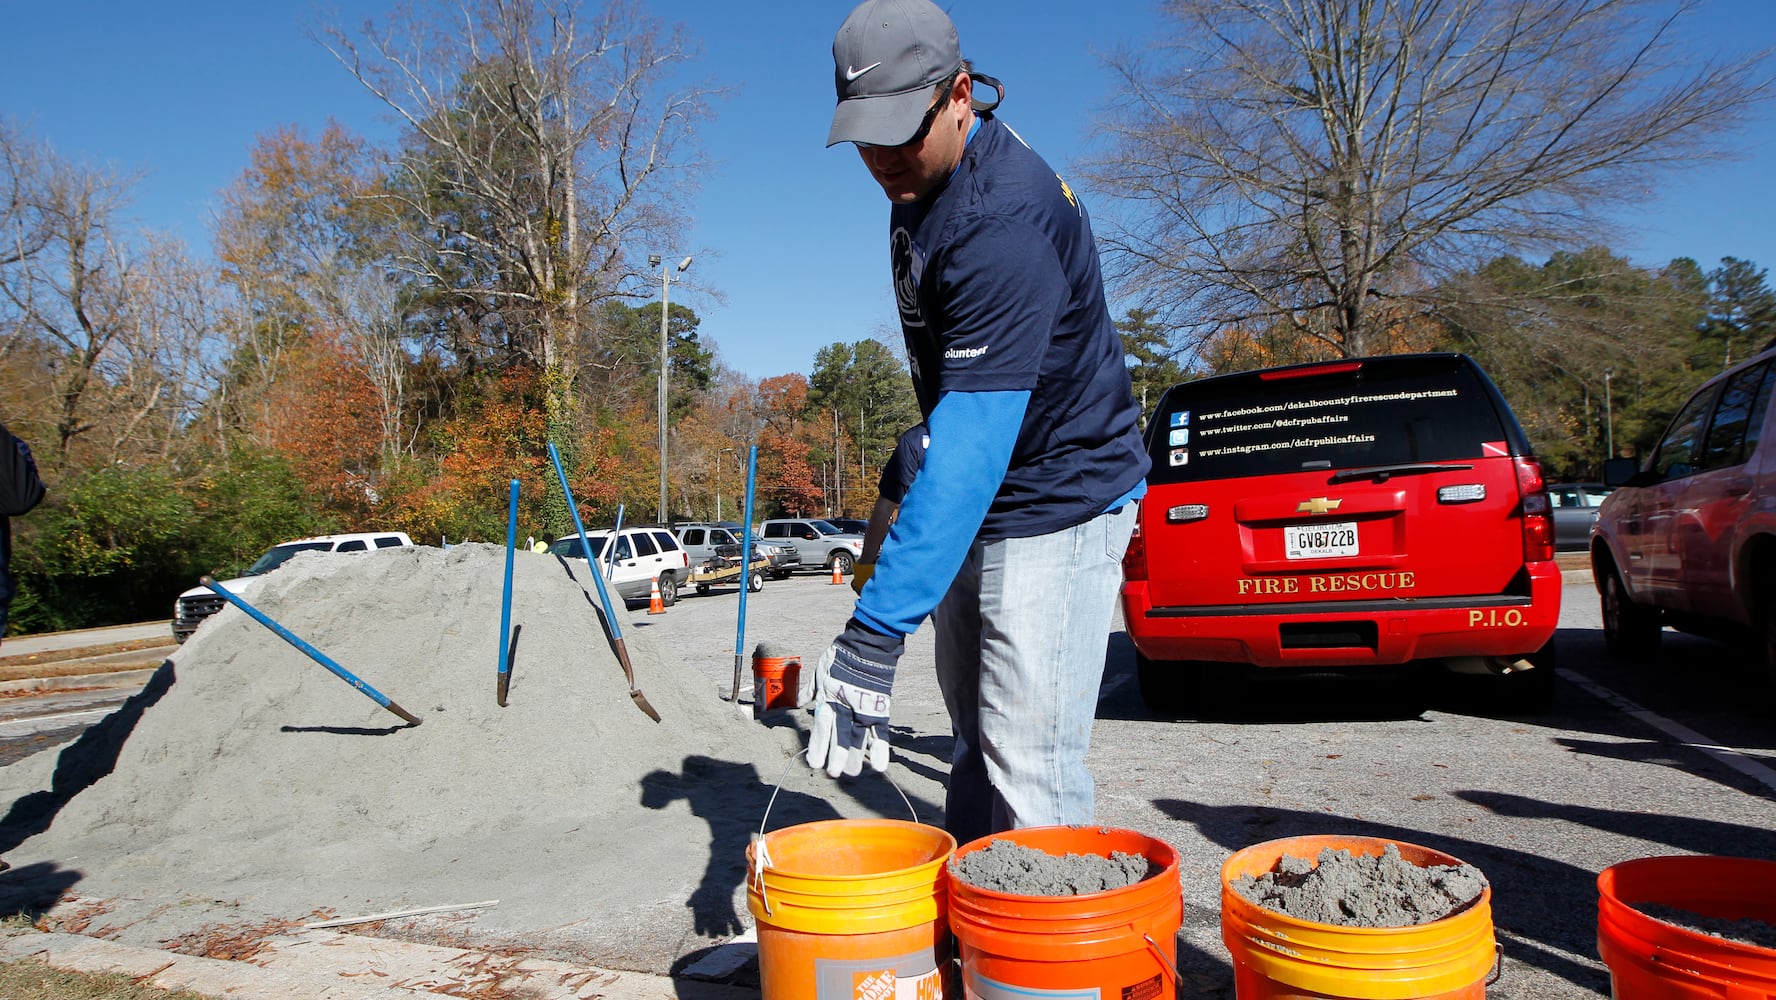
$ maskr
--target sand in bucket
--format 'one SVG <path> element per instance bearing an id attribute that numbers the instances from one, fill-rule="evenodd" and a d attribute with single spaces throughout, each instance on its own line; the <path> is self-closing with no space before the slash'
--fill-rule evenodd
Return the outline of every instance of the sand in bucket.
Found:
<path id="1" fill-rule="evenodd" d="M 1771 1000 L 1776 997 L 1776 949 L 1767 945 L 1776 929 L 1776 862 L 1720 856 L 1672 856 L 1635 859 L 1608 867 L 1598 876 L 1598 952 L 1609 970 L 1615 1000 L 1680 997 L 1691 1000 Z"/>
<path id="2" fill-rule="evenodd" d="M 1184 915 L 1176 851 L 1164 841 L 1134 831 L 1093 827 L 1047 826 L 1010 831 L 973 841 L 957 850 L 949 869 L 950 923 L 961 948 L 961 962 L 966 996 L 983 1000 L 1023 1000 L 1047 994 L 1145 1000 L 1176 995 L 1175 939 Z M 1051 862 L 1023 872 L 1001 871 L 983 880 L 977 855 L 1002 852 L 1006 844 L 1047 856 Z"/>
<path id="3" fill-rule="evenodd" d="M 1237 1000 L 1484 1000 L 1488 974 L 1497 967 L 1497 950 L 1490 914 L 1490 888 L 1474 868 L 1445 853 L 1402 842 L 1363 837 L 1307 836 L 1270 841 L 1238 851 L 1222 865 L 1222 934 L 1234 962 Z M 1288 903 L 1318 920 L 1263 905 L 1285 897 L 1268 892 L 1304 881 L 1328 857 L 1321 852 L 1335 852 L 1342 885 L 1321 895 L 1328 909 L 1315 910 L 1310 892 Z M 1353 877 L 1371 866 L 1378 872 L 1405 863 L 1417 869 L 1445 869 L 1458 888 L 1441 885 L 1442 872 L 1420 884 L 1398 879 L 1388 886 L 1358 884 Z M 1404 900 L 1385 898 L 1399 888 L 1406 889 Z M 1251 885 L 1268 878 L 1270 886 Z"/>

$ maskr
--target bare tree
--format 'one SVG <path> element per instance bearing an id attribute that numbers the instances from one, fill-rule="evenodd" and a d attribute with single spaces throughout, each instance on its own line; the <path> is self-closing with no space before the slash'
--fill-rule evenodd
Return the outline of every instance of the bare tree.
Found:
<path id="1" fill-rule="evenodd" d="M 212 270 L 192 258 L 180 241 L 151 235 L 144 240 L 128 294 L 128 311 L 124 334 L 118 339 L 113 361 L 107 361 L 107 396 L 113 416 L 106 423 L 112 461 L 148 458 L 168 459 L 194 441 L 187 431 L 208 395 L 211 359 L 218 344 L 218 298 Z"/>
<path id="2" fill-rule="evenodd" d="M 407 386 L 410 359 L 401 332 L 401 318 L 396 289 L 379 274 L 361 270 L 343 276 L 337 287 L 336 324 L 340 330 L 350 330 L 354 355 L 375 390 L 381 452 L 386 460 L 409 450 L 419 426 L 408 427 Z"/>
<path id="3" fill-rule="evenodd" d="M 11 246 L 29 249 L 0 259 L 0 314 L 8 329 L 7 353 L 17 348 L 47 383 L 39 400 L 54 434 L 46 459 L 58 468 L 158 459 L 170 456 L 197 401 L 212 329 L 208 276 L 176 240 L 137 233 L 123 224 L 133 181 L 110 171 L 68 161 L 47 147 L 10 139 L 6 183 L 12 194 L 7 225 L 15 237 Z"/>
<path id="4" fill-rule="evenodd" d="M 230 404 L 213 408 L 218 417 L 250 431 L 262 442 L 270 442 L 277 420 L 272 388 L 284 373 L 287 349 L 321 333 L 347 347 L 376 389 L 380 453 L 391 458 L 410 444 L 404 422 L 409 355 L 402 335 L 400 292 L 389 264 L 392 219 L 376 207 L 384 187 L 368 144 L 332 123 L 313 141 L 289 127 L 261 136 L 251 152 L 251 166 L 223 194 L 215 228 L 217 251 L 224 264 L 223 279 L 235 293 L 231 365 L 219 381 L 217 393 Z"/>
<path id="5" fill-rule="evenodd" d="M 1371 354 L 1381 338 L 1369 320 L 1377 299 L 1423 294 L 1440 276 L 1510 251 L 1584 245 L 1609 234 L 1604 211 L 1645 197 L 1661 171 L 1723 154 L 1723 140 L 1771 90 L 1764 55 L 1705 61 L 1679 49 L 1674 29 L 1693 4 L 1649 21 L 1637 0 L 1165 0 L 1163 9 L 1177 30 L 1148 57 L 1126 53 L 1111 61 L 1127 88 L 1104 124 L 1110 146 L 1086 170 L 1100 188 L 1126 201 L 1122 224 L 1106 228 L 1111 275 L 1147 307 L 1182 328 L 1205 334 L 1221 327 L 1286 322 L 1341 354 Z"/>
<path id="6" fill-rule="evenodd" d="M 684 178 L 665 185 L 665 175 L 686 166 L 687 140 L 709 94 L 694 87 L 671 92 L 666 77 L 689 57 L 682 43 L 629 0 L 614 0 L 591 12 L 574 0 L 442 0 L 424 12 L 406 12 L 381 31 L 367 24 L 358 39 L 337 28 L 325 33 L 324 45 L 406 125 L 405 148 L 394 165 L 388 192 L 408 222 L 396 265 L 420 282 L 433 309 L 432 326 L 447 333 L 449 349 L 464 363 L 526 361 L 545 369 L 550 384 L 551 426 L 563 426 L 575 362 L 560 356 L 589 309 L 629 279 L 641 277 L 639 259 L 665 248 L 680 219 L 674 201 L 691 190 Z"/>
<path id="7" fill-rule="evenodd" d="M 73 442 L 94 427 L 87 405 L 89 390 L 103 389 L 102 365 L 111 359 L 113 343 L 127 330 L 131 257 L 114 229 L 130 183 L 107 172 L 75 166 L 42 149 L 24 189 L 30 192 L 24 205 L 43 241 L 40 249 L 0 271 L 0 293 L 15 319 L 20 336 L 44 340 L 53 352 L 56 402 L 54 464 L 66 463 Z"/>
<path id="8" fill-rule="evenodd" d="M 6 281 L 5 272 L 10 269 L 16 270 L 25 260 L 42 251 L 47 239 L 37 206 L 43 198 L 38 186 L 43 178 L 42 161 L 50 155 L 47 149 L 31 141 L 19 131 L 0 119 L 0 281 Z M 22 313 L 10 310 L 0 321 L 0 360 L 12 353 L 25 329 Z"/>

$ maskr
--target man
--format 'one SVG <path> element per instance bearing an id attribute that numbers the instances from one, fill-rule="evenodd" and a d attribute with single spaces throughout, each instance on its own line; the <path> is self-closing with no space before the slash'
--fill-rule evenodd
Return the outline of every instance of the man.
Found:
<path id="1" fill-rule="evenodd" d="M 16 587 L 9 568 L 12 548 L 10 518 L 27 513 L 41 501 L 45 492 L 28 445 L 0 424 L 0 637 L 4 637 L 9 619 L 9 611 Z"/>
<path id="2" fill-rule="evenodd" d="M 992 112 L 1004 90 L 963 61 L 954 25 L 930 0 L 867 0 L 847 17 L 833 44 L 838 102 L 827 145 L 850 141 L 892 204 L 889 222 L 891 272 L 915 389 L 930 435 L 929 449 L 847 625 L 814 671 L 809 762 L 835 776 L 886 767 L 890 691 L 903 640 L 929 615 L 935 623 L 937 671 L 955 736 L 945 822 L 960 843 L 1016 827 L 1092 822 L 1094 786 L 1085 764 L 1120 569 L 1148 466 L 1121 346 L 1107 309 L 1089 220 L 1073 191 Z M 976 80 L 1000 92 L 990 103 L 974 99 Z"/>

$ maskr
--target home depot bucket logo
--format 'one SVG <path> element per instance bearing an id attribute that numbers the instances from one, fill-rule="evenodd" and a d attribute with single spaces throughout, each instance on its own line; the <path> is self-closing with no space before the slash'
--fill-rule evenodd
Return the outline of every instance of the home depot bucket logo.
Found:
<path id="1" fill-rule="evenodd" d="M 895 1000 L 896 986 L 896 976 L 892 971 L 885 970 L 876 972 L 857 974 L 853 980 L 852 1000 Z"/>
<path id="2" fill-rule="evenodd" d="M 953 981 L 950 943 L 946 940 L 912 953 L 888 957 L 879 954 L 856 958 L 817 957 L 814 962 L 813 991 L 811 1000 L 962 1000 L 963 994 Z"/>
<path id="3" fill-rule="evenodd" d="M 854 974 L 853 981 L 852 1000 L 944 1000 L 941 970 L 935 969 L 924 975 L 910 978 L 899 977 L 891 970 Z"/>

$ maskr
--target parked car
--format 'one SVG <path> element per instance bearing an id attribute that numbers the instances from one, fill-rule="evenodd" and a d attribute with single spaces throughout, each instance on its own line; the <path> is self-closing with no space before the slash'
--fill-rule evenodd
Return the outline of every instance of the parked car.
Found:
<path id="1" fill-rule="evenodd" d="M 1769 404 L 1776 389 L 1776 345 L 1775 341 L 1754 357 L 1708 380 L 1683 405 L 1643 463 L 1617 458 L 1605 464 L 1605 482 L 1618 486 L 1603 503 L 1591 544 L 1593 575 L 1600 597 L 1606 644 L 1612 652 L 1635 658 L 1657 650 L 1663 625 L 1698 634 L 1751 641 L 1760 651 L 1768 679 L 1776 685 L 1776 409 Z"/>
<path id="2" fill-rule="evenodd" d="M 1563 582 L 1554 558 L 1554 530 L 1540 465 L 1503 396 L 1474 361 L 1458 353 L 1359 358 L 1242 372 L 1176 385 L 1163 395 L 1145 433 L 1152 467 L 1125 565 L 1121 602 L 1144 700 L 1162 710 L 1188 705 L 1209 673 L 1445 668 L 1456 673 L 1495 674 L 1498 703 L 1523 710 L 1545 709 L 1553 696 L 1554 645 Z"/>
<path id="3" fill-rule="evenodd" d="M 742 526 L 736 523 L 700 522 L 689 522 L 675 526 L 673 530 L 690 558 L 693 568 L 711 559 L 731 559 L 738 557 L 743 535 Z M 752 542 L 755 562 L 762 559 L 768 563 L 767 575 L 776 580 L 787 579 L 800 564 L 800 555 L 793 547 L 765 542 L 755 537 Z"/>
<path id="4" fill-rule="evenodd" d="M 690 557 L 670 530 L 655 526 L 624 526 L 613 545 L 610 529 L 587 530 L 586 540 L 608 584 L 624 602 L 648 602 L 657 579 L 663 606 L 669 607 L 677 602 L 679 589 L 690 576 Z M 549 544 L 548 552 L 566 558 L 587 559 L 578 534 L 568 534 Z"/>
<path id="5" fill-rule="evenodd" d="M 849 574 L 862 549 L 862 535 L 844 532 L 825 520 L 812 518 L 768 519 L 761 524 L 761 533 L 765 540 L 794 547 L 799 554 L 801 566 L 829 571 L 835 569 L 842 574 Z"/>
<path id="6" fill-rule="evenodd" d="M 1561 483 L 1548 486 L 1555 528 L 1555 546 L 1557 552 L 1583 552 L 1589 549 L 1592 526 L 1596 523 L 1600 505 L 1612 490 L 1603 483 Z"/>
<path id="7" fill-rule="evenodd" d="M 309 537 L 280 543 L 265 552 L 238 577 L 220 582 L 224 589 L 244 599 L 255 589 L 259 579 L 275 570 L 293 557 L 304 552 L 348 553 L 409 546 L 414 544 L 406 532 L 350 533 Z M 176 600 L 172 628 L 176 642 L 184 643 L 205 620 L 220 610 L 228 602 L 209 587 L 200 585 L 183 592 Z"/>

